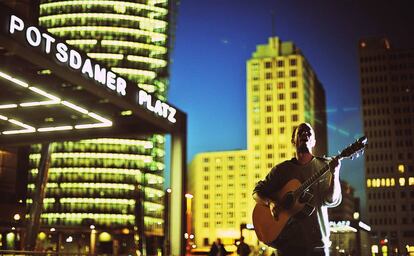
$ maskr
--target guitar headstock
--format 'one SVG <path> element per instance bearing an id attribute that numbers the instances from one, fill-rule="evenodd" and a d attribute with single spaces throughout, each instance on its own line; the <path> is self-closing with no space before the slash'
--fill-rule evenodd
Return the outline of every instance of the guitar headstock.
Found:
<path id="1" fill-rule="evenodd" d="M 349 146 L 343 150 L 341 152 L 339 156 L 337 157 L 342 158 L 349 158 L 353 159 L 359 157 L 360 154 L 362 154 L 367 143 L 367 137 L 363 136 L 357 140 Z"/>

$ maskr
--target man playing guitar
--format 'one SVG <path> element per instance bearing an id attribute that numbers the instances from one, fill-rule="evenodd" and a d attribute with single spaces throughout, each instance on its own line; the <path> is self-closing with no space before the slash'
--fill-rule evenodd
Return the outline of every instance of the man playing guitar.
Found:
<path id="1" fill-rule="evenodd" d="M 271 213 L 275 220 L 279 219 L 280 208 L 292 208 L 292 201 L 288 206 L 286 202 L 280 202 L 274 195 L 285 188 L 292 179 L 298 180 L 303 183 L 324 166 L 329 165 L 329 170 L 316 182 L 299 197 L 299 203 L 307 204 L 303 208 L 290 219 L 276 239 L 267 245 L 277 248 L 281 255 L 286 256 L 328 256 L 330 243 L 329 236 L 330 234 L 327 208 L 336 206 L 340 204 L 342 198 L 339 178 L 340 164 L 340 160 L 336 158 L 334 160 L 318 157 L 312 155 L 312 150 L 316 143 L 314 131 L 309 123 L 301 123 L 293 132 L 291 141 L 296 150 L 296 157 L 281 163 L 272 168 L 264 180 L 259 181 L 253 192 L 253 197 L 258 204 L 262 204 L 268 206 Z"/>

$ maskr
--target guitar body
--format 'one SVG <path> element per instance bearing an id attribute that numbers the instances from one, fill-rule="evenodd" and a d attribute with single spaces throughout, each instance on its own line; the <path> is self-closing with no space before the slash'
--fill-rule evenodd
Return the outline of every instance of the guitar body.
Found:
<path id="1" fill-rule="evenodd" d="M 299 212 L 304 208 L 305 204 L 295 201 L 292 207 L 288 209 L 284 209 L 283 207 L 278 208 L 278 214 L 277 218 L 274 218 L 271 213 L 269 207 L 262 204 L 256 204 L 255 208 L 254 208 L 252 217 L 253 221 L 254 229 L 259 240 L 267 244 L 268 244 L 276 240 L 288 222 L 290 218 Z M 301 183 L 298 179 L 292 179 L 284 185 L 284 186 L 281 190 L 277 192 L 275 196 L 276 202 L 282 202 L 286 194 L 295 190 L 300 187 Z"/>
<path id="2" fill-rule="evenodd" d="M 275 195 L 271 195 L 271 198 L 277 202 L 275 218 L 271 213 L 269 207 L 262 204 L 256 204 L 252 215 L 254 229 L 259 240 L 269 245 L 277 239 L 291 218 L 297 214 L 302 217 L 311 215 L 315 208 L 307 202 L 311 199 L 312 195 L 306 192 L 309 187 L 313 184 L 329 170 L 329 165 L 325 165 L 324 167 L 315 173 L 308 179 L 302 183 L 298 179 L 293 179 L 286 183 L 280 191 L 277 191 Z M 344 158 L 349 158 L 358 157 L 359 154 L 364 148 L 367 143 L 367 138 L 363 136 L 345 149 L 331 161 L 338 161 Z M 295 198 L 296 196 L 300 196 L 300 198 Z"/>

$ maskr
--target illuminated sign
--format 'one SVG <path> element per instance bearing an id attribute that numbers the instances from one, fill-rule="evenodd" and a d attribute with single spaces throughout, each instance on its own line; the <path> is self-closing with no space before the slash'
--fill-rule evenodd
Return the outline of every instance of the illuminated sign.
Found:
<path id="1" fill-rule="evenodd" d="M 39 29 L 33 26 L 26 27 L 25 33 L 27 42 L 34 47 L 39 47 L 43 42 L 45 53 L 50 54 L 53 46 L 56 52 L 55 57 L 59 62 L 67 64 L 74 70 L 79 70 L 84 74 L 101 84 L 123 96 L 126 96 L 126 80 L 118 76 L 113 72 L 102 67 L 98 64 L 92 65 L 91 59 L 87 58 L 83 61 L 81 54 L 74 49 L 69 49 L 67 45 L 61 42 L 54 44 L 57 40 L 50 35 L 45 33 L 41 33 Z M 9 30 L 10 34 L 24 31 L 25 27 L 24 21 L 15 15 L 11 15 L 10 20 L 10 25 Z"/>
<path id="2" fill-rule="evenodd" d="M 127 81 L 122 77 L 94 62 L 92 59 L 85 57 L 75 49 L 70 48 L 68 45 L 62 42 L 58 42 L 55 37 L 47 33 L 42 32 L 40 29 L 34 26 L 30 26 L 26 27 L 24 21 L 20 18 L 14 15 L 10 15 L 10 23 L 8 32 L 13 35 L 20 33 L 24 34 L 24 38 L 29 45 L 33 47 L 38 47 L 43 52 L 54 57 L 57 62 L 64 64 L 88 77 L 98 83 L 122 96 L 126 96 L 127 92 Z M 154 114 L 167 120 L 172 123 L 176 123 L 176 119 L 175 117 L 177 110 L 166 103 L 156 98 L 152 95 L 143 90 L 138 90 L 136 97 L 136 103 Z"/>
<path id="3" fill-rule="evenodd" d="M 138 104 L 145 107 L 150 111 L 164 118 L 173 123 L 177 122 L 176 121 L 175 117 L 176 111 L 176 109 L 158 99 L 154 100 L 153 101 L 152 95 L 143 90 L 139 90 L 138 94 L 137 95 L 138 99 L 137 100 Z"/>

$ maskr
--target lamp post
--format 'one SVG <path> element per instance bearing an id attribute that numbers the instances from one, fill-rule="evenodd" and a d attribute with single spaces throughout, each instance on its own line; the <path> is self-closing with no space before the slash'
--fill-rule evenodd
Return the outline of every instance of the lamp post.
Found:
<path id="1" fill-rule="evenodd" d="M 192 233 L 192 206 L 191 208 L 192 202 L 192 198 L 195 197 L 191 194 L 187 193 L 185 194 L 186 202 L 186 220 L 187 224 L 186 233 L 185 240 L 186 238 L 186 255 L 190 255 L 191 248 L 190 241 L 190 236 Z"/>

